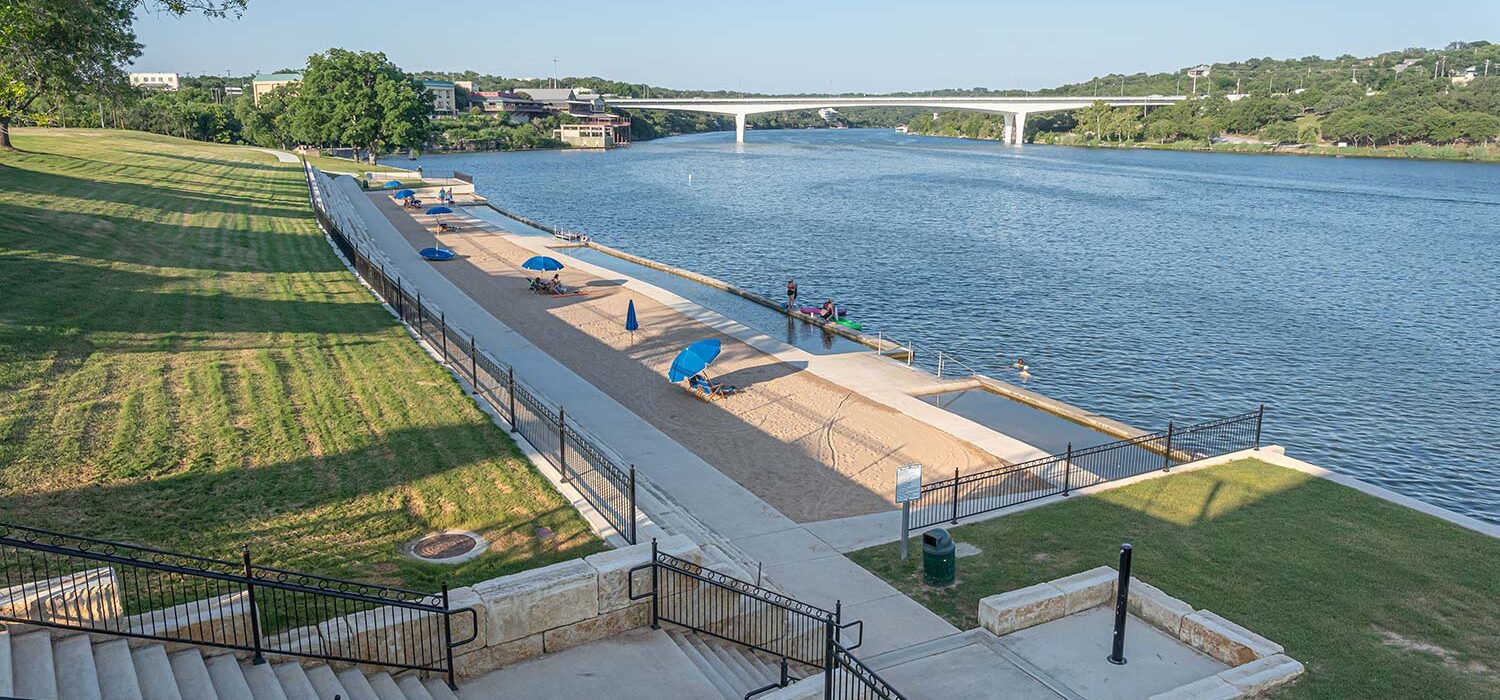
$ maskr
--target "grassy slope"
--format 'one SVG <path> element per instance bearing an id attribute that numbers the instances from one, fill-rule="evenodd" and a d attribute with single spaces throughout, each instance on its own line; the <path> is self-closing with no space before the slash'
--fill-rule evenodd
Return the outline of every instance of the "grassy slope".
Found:
<path id="1" fill-rule="evenodd" d="M 300 168 L 264 153 L 128 132 L 21 130 L 15 140 L 22 154 L 0 153 L 0 432 L 0 520 L 231 558 L 241 543 L 250 543 L 259 562 L 328 574 L 427 588 L 443 578 L 466 583 L 595 551 L 602 547 L 579 516 L 520 455 L 511 439 L 485 416 L 341 265 L 312 220 Z M 493 542 L 490 553 L 455 569 L 418 564 L 399 557 L 400 543 L 442 526 L 480 530 Z M 545 525 L 557 534 L 547 543 L 535 539 L 534 528 Z"/>
<path id="2" fill-rule="evenodd" d="M 1500 541 L 1300 473 L 1250 460 L 1128 486 L 1115 491 L 953 529 L 953 538 L 980 546 L 983 555 L 958 560 L 959 583 L 952 589 L 934 590 L 920 583 L 920 554 L 902 564 L 894 544 L 857 552 L 853 558 L 964 629 L 975 627 L 978 602 L 982 597 L 1116 562 L 1121 541 L 1135 545 L 1135 575 L 1199 608 L 1208 608 L 1280 643 L 1309 669 L 1303 680 L 1280 696 L 1294 698 L 1495 698 L 1500 672 Z"/>

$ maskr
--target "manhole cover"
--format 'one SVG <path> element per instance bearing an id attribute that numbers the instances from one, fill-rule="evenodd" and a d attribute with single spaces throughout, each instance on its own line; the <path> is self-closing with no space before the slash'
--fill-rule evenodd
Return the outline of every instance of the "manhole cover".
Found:
<path id="1" fill-rule="evenodd" d="M 405 546 L 408 554 L 417 559 L 437 563 L 458 563 L 482 554 L 487 547 L 487 543 L 474 533 L 463 531 L 451 530 L 427 534 Z"/>

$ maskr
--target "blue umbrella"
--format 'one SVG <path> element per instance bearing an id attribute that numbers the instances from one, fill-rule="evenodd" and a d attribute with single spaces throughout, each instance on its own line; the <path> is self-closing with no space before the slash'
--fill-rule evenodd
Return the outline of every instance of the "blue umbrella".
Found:
<path id="1" fill-rule="evenodd" d="M 721 350 L 721 345 L 719 339 L 705 339 L 696 342 L 683 349 L 673 361 L 670 367 L 668 377 L 671 382 L 679 382 L 695 375 L 702 371 L 717 358 Z"/>
<path id="2" fill-rule="evenodd" d="M 400 187 L 402 183 L 397 180 L 392 180 L 384 183 L 383 188 L 391 188 Z"/>
<path id="3" fill-rule="evenodd" d="M 526 260 L 521 267 L 524 269 L 534 271 L 555 271 L 564 269 L 564 265 L 559 261 L 553 258 L 545 256 L 535 256 Z"/>
<path id="4" fill-rule="evenodd" d="M 426 210 L 426 214 L 431 215 L 445 214 L 452 213 L 452 209 L 446 206 L 435 206 Z"/>
<path id="5" fill-rule="evenodd" d="M 410 189 L 402 189 L 395 193 L 393 196 L 398 199 L 403 199 L 414 196 L 415 192 Z"/>
<path id="6" fill-rule="evenodd" d="M 625 329 L 632 333 L 638 329 L 639 325 L 633 299 L 628 302 L 625 324 Z"/>
<path id="7" fill-rule="evenodd" d="M 424 259 L 431 261 L 444 261 L 454 259 L 455 253 L 451 250 L 439 247 L 428 247 L 420 250 L 419 253 Z"/>

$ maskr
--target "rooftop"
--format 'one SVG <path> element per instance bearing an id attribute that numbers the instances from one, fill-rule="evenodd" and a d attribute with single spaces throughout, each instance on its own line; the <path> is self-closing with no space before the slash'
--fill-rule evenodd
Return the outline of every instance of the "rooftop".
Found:
<path id="1" fill-rule="evenodd" d="M 253 77 L 252 82 L 276 82 L 299 81 L 304 77 L 299 73 L 274 73 L 272 74 L 258 74 Z"/>

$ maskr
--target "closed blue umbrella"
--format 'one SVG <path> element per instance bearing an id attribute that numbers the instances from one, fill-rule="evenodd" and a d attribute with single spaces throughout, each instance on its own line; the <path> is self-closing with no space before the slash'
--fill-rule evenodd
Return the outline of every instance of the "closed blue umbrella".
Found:
<path id="1" fill-rule="evenodd" d="M 669 369 L 668 379 L 673 382 L 680 382 L 701 372 L 718 357 L 721 350 L 721 345 L 719 339 L 706 339 L 695 342 L 683 349 L 673 361 Z"/>
<path id="2" fill-rule="evenodd" d="M 403 199 L 414 196 L 415 192 L 410 189 L 402 189 L 395 193 L 393 196 L 398 199 Z"/>
<path id="3" fill-rule="evenodd" d="M 547 271 L 555 271 L 564 269 L 564 265 L 559 261 L 553 258 L 546 256 L 535 256 L 526 260 L 521 267 L 526 270 L 546 272 Z"/>
<path id="4" fill-rule="evenodd" d="M 638 331 L 639 325 L 633 299 L 628 302 L 625 324 L 625 329 L 630 332 Z"/>
<path id="5" fill-rule="evenodd" d="M 397 180 L 392 180 L 384 183 L 383 188 L 393 188 L 400 187 L 402 183 Z"/>

